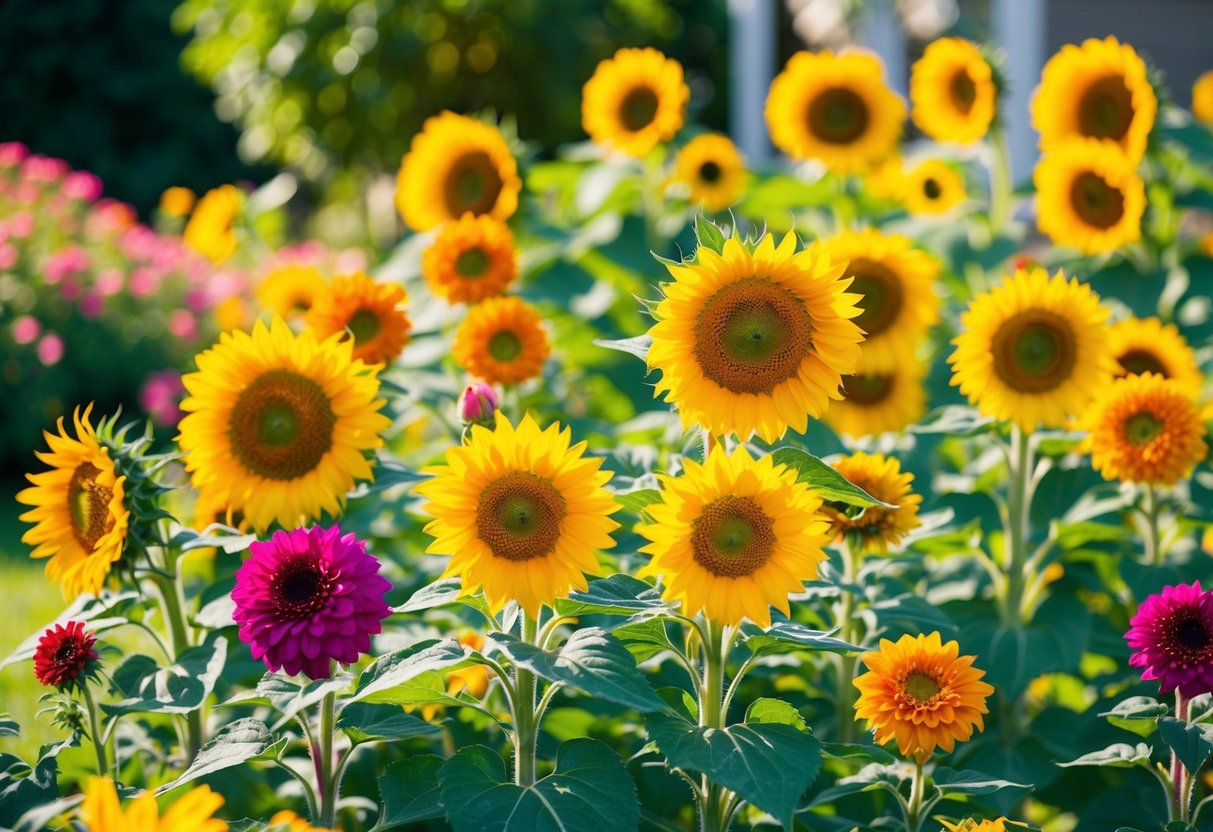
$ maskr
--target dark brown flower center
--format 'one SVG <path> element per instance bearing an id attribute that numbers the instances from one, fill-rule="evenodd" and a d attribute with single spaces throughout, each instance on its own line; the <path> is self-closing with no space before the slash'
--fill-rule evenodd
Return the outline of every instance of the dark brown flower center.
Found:
<path id="1" fill-rule="evenodd" d="M 960 68 L 952 77 L 949 87 L 950 96 L 953 104 L 960 112 L 967 114 L 971 111 L 976 99 L 976 86 L 966 68 Z"/>
<path id="2" fill-rule="evenodd" d="M 272 480 L 292 480 L 311 472 L 331 448 L 333 429 L 336 422 L 328 396 L 317 383 L 290 370 L 283 369 L 266 372 L 246 387 L 237 400 L 230 417 L 229 433 L 233 454 L 253 473 Z"/>
<path id="3" fill-rule="evenodd" d="M 1086 136 L 1119 141 L 1125 136 L 1132 122 L 1134 113 L 1131 93 L 1120 75 L 1111 75 L 1098 80 L 1086 89 L 1078 102 L 1078 122 L 1080 132 Z"/>
<path id="4" fill-rule="evenodd" d="M 891 395 L 894 385 L 894 379 L 893 375 L 873 374 L 862 374 L 844 377 L 842 386 L 844 395 L 846 400 L 860 405 L 875 405 L 884 401 Z"/>
<path id="5" fill-rule="evenodd" d="M 496 331 L 489 338 L 487 348 L 490 355 L 499 362 L 509 362 L 518 358 L 522 352 L 522 341 L 516 333 L 509 329 Z"/>
<path id="6" fill-rule="evenodd" d="M 61 643 L 56 650 L 54 654 L 54 660 L 58 663 L 74 663 L 81 652 L 81 645 L 79 641 L 73 638 L 66 638 Z"/>
<path id="7" fill-rule="evenodd" d="M 920 706 L 928 704 L 930 700 L 941 692 L 942 687 L 933 674 L 919 670 L 914 670 L 907 675 L 901 685 L 902 694 L 913 704 Z"/>
<path id="8" fill-rule="evenodd" d="M 484 489 L 477 508 L 477 535 L 490 549 L 494 556 L 517 562 L 548 555 L 553 551 L 560 536 L 561 523 L 567 511 L 565 498 L 558 492 L 550 481 L 531 472 L 512 472 L 495 480 Z"/>
<path id="9" fill-rule="evenodd" d="M 463 251 L 455 259 L 455 269 L 462 278 L 469 279 L 476 279 L 484 276 L 489 265 L 489 258 L 486 252 L 478 246 L 474 246 Z"/>
<path id="10" fill-rule="evenodd" d="M 489 154 L 483 151 L 474 151 L 458 158 L 447 173 L 444 188 L 444 197 L 448 212 L 453 217 L 458 217 L 468 212 L 475 214 L 484 214 L 493 210 L 503 186 L 501 175 Z"/>
<path id="11" fill-rule="evenodd" d="M 992 339 L 992 354 L 995 373 L 1009 388 L 1022 393 L 1042 393 L 1055 389 L 1069 379 L 1077 360 L 1077 342 L 1073 331 L 1068 322 L 1060 316 L 1044 310 L 1030 310 L 1016 315 L 1001 325 Z"/>
<path id="12" fill-rule="evenodd" d="M 723 171 L 720 165 L 714 161 L 707 161 L 700 166 L 699 173 L 699 178 L 704 182 L 711 184 L 715 184 L 721 179 Z"/>
<path id="13" fill-rule="evenodd" d="M 942 195 L 943 191 L 942 187 L 939 181 L 933 177 L 928 177 L 923 180 L 922 187 L 922 191 L 925 197 L 932 201 L 939 199 Z"/>
<path id="14" fill-rule="evenodd" d="M 655 118 L 659 105 L 659 98 L 654 90 L 646 86 L 639 86 L 629 91 L 622 101 L 619 108 L 619 120 L 624 129 L 630 132 L 636 132 L 648 126 Z"/>
<path id="15" fill-rule="evenodd" d="M 848 271 L 854 278 L 849 291 L 863 295 L 858 305 L 863 311 L 854 321 L 870 338 L 884 332 L 896 321 L 903 306 L 903 285 L 898 275 L 882 264 L 863 258 L 858 258 L 851 261 Z"/>
<path id="16" fill-rule="evenodd" d="M 109 511 L 109 505 L 114 496 L 111 489 L 96 482 L 100 470 L 90 462 L 80 463 L 74 471 L 68 487 L 67 501 L 73 535 L 86 553 L 92 553 L 100 539 L 113 528 L 114 520 Z"/>
<path id="17" fill-rule="evenodd" d="M 272 592 L 278 618 L 285 620 L 296 620 L 310 617 L 322 608 L 331 595 L 335 582 L 318 562 L 308 557 L 299 557 L 283 563 L 274 574 L 272 580 Z"/>
<path id="18" fill-rule="evenodd" d="M 1126 441 L 1133 446 L 1139 446 L 1147 444 L 1159 436 L 1165 428 L 1165 422 L 1155 414 L 1147 411 L 1143 411 L 1134 414 L 1125 420 L 1123 428 Z"/>
<path id="19" fill-rule="evenodd" d="M 1124 196 L 1121 191 L 1107 183 L 1104 179 L 1094 172 L 1088 171 L 1077 175 L 1071 184 L 1070 197 L 1074 212 L 1086 223 L 1101 229 L 1114 227 L 1124 215 Z"/>
<path id="20" fill-rule="evenodd" d="M 812 320 L 803 302 L 785 287 L 766 278 L 745 278 L 725 285 L 707 300 L 696 319 L 694 353 L 704 375 L 722 387 L 736 393 L 768 394 L 779 384 L 796 375 L 803 361 L 812 350 Z"/>
<path id="21" fill-rule="evenodd" d="M 382 327 L 382 322 L 377 312 L 364 308 L 359 308 L 351 316 L 347 323 L 347 327 L 353 335 L 354 343 L 360 345 L 372 340 L 377 336 Z"/>
<path id="22" fill-rule="evenodd" d="M 866 103 L 858 94 L 847 88 L 836 87 L 825 90 L 812 100 L 808 108 L 807 121 L 809 131 L 817 138 L 828 143 L 842 145 L 852 143 L 863 135 L 868 127 L 870 116 Z"/>
<path id="23" fill-rule="evenodd" d="M 1164 364 L 1155 354 L 1145 349 L 1137 348 L 1128 350 L 1118 358 L 1118 362 L 1127 374 L 1135 374 L 1154 373 L 1166 378 L 1170 377 Z"/>
<path id="24" fill-rule="evenodd" d="M 773 554 L 776 538 L 773 528 L 773 521 L 752 497 L 724 496 L 705 506 L 693 525 L 691 542 L 695 561 L 705 569 L 719 576 L 736 578 L 751 575 L 763 566 Z"/>

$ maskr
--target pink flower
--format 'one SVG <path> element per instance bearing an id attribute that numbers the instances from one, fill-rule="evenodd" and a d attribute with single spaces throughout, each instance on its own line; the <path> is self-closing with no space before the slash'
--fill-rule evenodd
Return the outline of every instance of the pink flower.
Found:
<path id="1" fill-rule="evenodd" d="M 22 163 L 22 175 L 30 181 L 51 182 L 56 182 L 63 178 L 69 171 L 70 167 L 64 160 L 35 154 L 26 157 Z"/>
<path id="2" fill-rule="evenodd" d="M 130 276 L 130 291 L 136 297 L 145 297 L 156 291 L 160 284 L 161 274 L 147 266 L 134 269 Z"/>
<path id="3" fill-rule="evenodd" d="M 103 186 L 100 178 L 90 172 L 82 171 L 73 171 L 64 178 L 63 185 L 63 192 L 70 198 L 88 202 L 92 202 L 101 196 Z"/>
<path id="4" fill-rule="evenodd" d="M 193 313 L 183 309 L 176 309 L 169 315 L 168 328 L 173 335 L 182 340 L 191 340 L 197 336 L 197 320 Z"/>
<path id="5" fill-rule="evenodd" d="M 241 640 L 249 644 L 254 658 L 263 661 L 271 672 L 282 669 L 288 674 L 306 673 L 312 680 L 330 677 L 332 660 L 349 665 L 371 649 L 371 636 L 381 632 L 381 622 L 392 611 L 383 597 L 392 585 L 379 574 L 380 562 L 366 551 L 366 543 L 334 526 L 328 529 L 316 527 L 276 532 L 269 542 L 254 542 L 250 548 L 251 557 L 238 569 L 232 597 Z"/>
<path id="6" fill-rule="evenodd" d="M 0 270 L 7 270 L 13 268 L 17 263 L 19 259 L 19 250 L 11 243 L 5 242 L 0 245 Z"/>
<path id="7" fill-rule="evenodd" d="M 80 300 L 79 306 L 81 314 L 87 318 L 95 318 L 100 316 L 104 307 L 104 300 L 102 295 L 95 290 L 86 292 Z"/>
<path id="8" fill-rule="evenodd" d="M 495 418 L 494 414 L 500 405 L 500 397 L 491 385 L 485 382 L 477 380 L 466 386 L 458 400 L 458 410 L 461 420 L 468 424 L 481 424 L 488 425 L 493 423 Z"/>
<path id="9" fill-rule="evenodd" d="M 1142 680 L 1160 680 L 1160 694 L 1166 695 L 1177 688 L 1183 696 L 1189 698 L 1213 691 L 1213 593 L 1202 590 L 1200 583 L 1182 584 L 1163 588 L 1161 594 L 1148 596 L 1130 622 L 1130 628 L 1125 637 L 1129 646 L 1134 649 L 1129 665 L 1142 669 Z"/>
<path id="10" fill-rule="evenodd" d="M 103 270 L 98 274 L 95 283 L 96 290 L 103 296 L 111 296 L 120 292 L 124 286 L 125 280 L 125 276 L 120 268 L 111 267 Z"/>
<path id="11" fill-rule="evenodd" d="M 29 150 L 23 143 L 17 142 L 0 143 L 0 167 L 10 167 L 21 163 L 25 158 L 29 156 Z"/>
<path id="12" fill-rule="evenodd" d="M 30 344 L 37 338 L 41 331 L 41 325 L 37 319 L 28 315 L 17 318 L 12 325 L 12 337 L 15 343 L 22 345 Z"/>
<path id="13" fill-rule="evenodd" d="M 65 300 L 71 301 L 76 299 L 81 294 L 81 286 L 79 282 L 70 276 L 63 279 L 59 284 L 61 297 Z"/>
<path id="14" fill-rule="evenodd" d="M 12 237 L 18 239 L 26 239 L 31 235 L 34 227 L 34 217 L 32 213 L 28 212 L 21 212 L 14 215 L 9 219 L 8 226 Z"/>
<path id="15" fill-rule="evenodd" d="M 90 261 L 88 254 L 81 248 L 75 245 L 71 245 L 55 253 L 49 257 L 43 269 L 44 280 L 51 284 L 57 284 L 65 277 L 83 271 L 88 268 Z"/>
<path id="16" fill-rule="evenodd" d="M 63 357 L 65 350 L 64 342 L 61 336 L 53 332 L 49 332 L 39 341 L 36 350 L 40 361 L 46 366 L 52 366 L 58 363 Z"/>
<path id="17" fill-rule="evenodd" d="M 150 374 L 138 393 L 140 406 L 152 419 L 155 423 L 166 426 L 176 425 L 182 415 L 178 405 L 184 393 L 180 372 L 172 370 L 165 370 Z"/>

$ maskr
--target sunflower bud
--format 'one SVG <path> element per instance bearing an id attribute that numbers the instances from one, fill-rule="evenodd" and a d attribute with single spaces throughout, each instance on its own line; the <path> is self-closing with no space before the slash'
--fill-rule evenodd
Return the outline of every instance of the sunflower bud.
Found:
<path id="1" fill-rule="evenodd" d="M 500 397 L 493 387 L 485 382 L 477 380 L 466 386 L 458 400 L 458 412 L 461 419 L 464 423 L 489 425 L 493 423 L 495 411 L 500 407 Z"/>

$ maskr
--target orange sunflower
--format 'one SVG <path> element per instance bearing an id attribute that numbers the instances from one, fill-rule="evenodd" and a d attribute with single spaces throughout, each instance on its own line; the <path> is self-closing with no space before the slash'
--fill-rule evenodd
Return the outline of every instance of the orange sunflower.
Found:
<path id="1" fill-rule="evenodd" d="M 503 293 L 518 275 L 518 254 L 515 248 L 513 234 L 504 222 L 488 215 L 476 215 L 468 213 L 457 220 L 444 225 L 440 233 L 422 255 L 422 273 L 432 291 L 450 303 L 475 303 Z"/>
<path id="2" fill-rule="evenodd" d="M 359 273 L 337 278 L 319 292 L 307 316 L 307 325 L 320 342 L 341 332 L 348 332 L 353 341 L 353 357 L 368 364 L 388 363 L 399 355 L 408 341 L 411 323 L 403 307 L 407 300 L 405 289 L 397 284 L 377 283 L 364 273 Z"/>
<path id="3" fill-rule="evenodd" d="M 456 333 L 454 348 L 455 359 L 467 372 L 492 384 L 515 384 L 536 377 L 542 373 L 544 363 L 550 354 L 550 345 L 539 314 L 535 309 L 517 297 L 504 296 L 489 299 L 472 307 Z"/>

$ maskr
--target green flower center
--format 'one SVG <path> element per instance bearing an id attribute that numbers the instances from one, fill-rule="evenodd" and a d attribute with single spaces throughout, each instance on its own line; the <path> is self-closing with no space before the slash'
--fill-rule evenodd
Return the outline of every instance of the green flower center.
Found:
<path id="1" fill-rule="evenodd" d="M 620 104 L 619 113 L 619 120 L 624 129 L 630 132 L 636 132 L 648 126 L 655 118 L 659 105 L 659 99 L 655 91 L 649 87 L 641 86 L 630 90 Z"/>
<path id="2" fill-rule="evenodd" d="M 1080 132 L 1085 136 L 1118 141 L 1125 136 L 1132 122 L 1134 113 L 1131 93 L 1120 75 L 1109 75 L 1097 81 L 1087 88 L 1078 105 L 1078 122 Z"/>
<path id="3" fill-rule="evenodd" d="M 1020 393 L 1042 393 L 1055 389 L 1070 378 L 1077 360 L 1077 342 L 1071 326 L 1061 316 L 1042 310 L 1029 310 L 1015 316 L 1002 324 L 991 341 L 994 371 L 1007 386 Z"/>
<path id="4" fill-rule="evenodd" d="M 694 558 L 702 567 L 717 575 L 728 577 L 741 577 L 753 574 L 767 562 L 773 553 L 776 540 L 772 520 L 752 497 L 724 496 L 704 507 L 698 519 L 694 522 L 691 541 Z"/>
<path id="5" fill-rule="evenodd" d="M 522 343 L 517 334 L 509 330 L 500 330 L 491 335 L 488 342 L 488 351 L 495 360 L 502 362 L 509 362 L 518 358 L 522 351 Z"/>
<path id="6" fill-rule="evenodd" d="M 921 671 L 912 671 L 905 679 L 902 684 L 902 690 L 905 696 L 917 705 L 924 705 L 933 697 L 939 694 L 942 688 L 934 677 Z"/>
<path id="7" fill-rule="evenodd" d="M 1071 185 L 1070 198 L 1074 211 L 1086 223 L 1100 229 L 1106 229 L 1115 226 L 1124 215 L 1124 195 L 1117 189 L 1108 184 L 1104 179 L 1094 172 L 1087 171 L 1075 177 Z"/>
<path id="8" fill-rule="evenodd" d="M 73 535 L 85 552 L 91 554 L 99 541 L 113 526 L 114 520 L 109 513 L 109 504 L 113 498 L 113 490 L 95 482 L 101 470 L 87 461 L 77 466 L 69 483 L 67 501 Z"/>
<path id="9" fill-rule="evenodd" d="M 550 481 L 531 472 L 512 472 L 493 481 L 482 491 L 477 510 L 477 524 L 478 536 L 490 549 L 494 556 L 513 561 L 524 561 L 552 553 L 559 538 L 561 522 L 567 513 L 566 502 Z"/>
<path id="10" fill-rule="evenodd" d="M 807 117 L 809 131 L 817 138 L 831 144 L 850 144 L 862 136 L 867 129 L 870 119 L 869 111 L 863 99 L 855 92 L 846 88 L 837 87 L 828 89 L 819 94 L 810 104 Z"/>
<path id="11" fill-rule="evenodd" d="M 1138 446 L 1147 444 L 1159 436 L 1165 427 L 1165 422 L 1152 413 L 1148 412 L 1139 412 L 1126 419 L 1124 425 L 1124 432 L 1126 439 L 1131 445 Z"/>
<path id="12" fill-rule="evenodd" d="M 493 209 L 503 186 L 501 176 L 491 157 L 485 151 L 474 151 L 458 158 L 447 173 L 444 186 L 444 198 L 449 216 L 458 217 L 465 213 L 484 214 Z"/>
<path id="13" fill-rule="evenodd" d="M 369 309 L 359 308 L 350 318 L 347 325 L 353 336 L 355 344 L 360 345 L 374 339 L 381 329 L 381 321 L 377 313 Z"/>
<path id="14" fill-rule="evenodd" d="M 489 265 L 489 258 L 484 250 L 477 246 L 465 250 L 458 255 L 455 261 L 455 268 L 459 275 L 466 279 L 475 279 L 484 276 Z"/>
<path id="15" fill-rule="evenodd" d="M 314 470 L 332 446 L 332 434 L 336 420 L 328 396 L 317 383 L 290 370 L 267 371 L 246 387 L 233 406 L 229 423 L 229 434 L 233 453 L 251 473 L 273 480 L 290 480 L 298 478 Z"/>
<path id="16" fill-rule="evenodd" d="M 849 272 L 854 278 L 849 291 L 863 295 L 859 305 L 863 312 L 854 321 L 870 338 L 884 332 L 894 324 L 903 306 L 903 289 L 901 281 L 895 273 L 883 265 L 862 257 L 851 261 Z"/>

